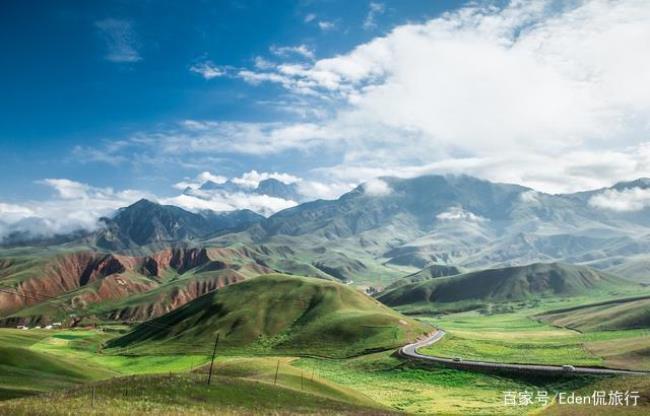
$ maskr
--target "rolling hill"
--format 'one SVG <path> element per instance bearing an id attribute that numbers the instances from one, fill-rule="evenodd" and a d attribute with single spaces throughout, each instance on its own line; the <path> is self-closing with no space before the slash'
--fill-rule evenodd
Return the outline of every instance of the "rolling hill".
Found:
<path id="1" fill-rule="evenodd" d="M 596 303 L 553 311 L 537 316 L 541 319 L 555 325 L 583 331 L 603 331 L 637 329 L 650 329 L 650 297 L 646 296 Z"/>
<path id="2" fill-rule="evenodd" d="M 207 294 L 170 313 L 138 326 L 130 333 L 109 343 L 110 348 L 128 348 L 132 352 L 170 352 L 191 351 L 195 347 L 204 348 L 213 343 L 216 336 L 220 334 L 219 350 L 244 351 L 263 353 L 286 353 L 338 357 L 352 356 L 367 352 L 394 348 L 431 330 L 429 326 L 405 317 L 349 286 L 325 280 L 275 274 L 263 276 Z"/>
<path id="3" fill-rule="evenodd" d="M 515 301 L 542 296 L 571 296 L 583 294 L 593 291 L 629 288 L 636 284 L 624 280 L 613 275 L 585 267 L 558 263 L 536 263 L 526 266 L 510 267 L 472 272 L 449 277 L 444 277 L 408 284 L 385 292 L 379 295 L 378 300 L 390 306 L 398 306 L 427 303 L 446 303 L 466 301 Z"/>
<path id="4" fill-rule="evenodd" d="M 14 250 L 11 256 L 4 256 L 0 263 L 0 321 L 5 325 L 15 326 L 19 324 L 40 325 L 63 320 L 69 325 L 76 325 L 88 320 L 117 320 L 122 321 L 145 320 L 165 313 L 212 290 L 275 270 L 261 264 L 257 257 L 263 253 L 248 249 L 171 248 L 157 251 L 145 256 L 133 256 L 100 252 L 88 249 L 68 250 Z"/>
<path id="5" fill-rule="evenodd" d="M 462 270 L 476 271 L 520 264 L 559 262 L 584 265 L 645 283 L 648 278 L 647 255 L 650 249 L 649 209 L 624 213 L 594 207 L 590 200 L 604 191 L 620 192 L 650 186 L 647 180 L 620 183 L 610 188 L 567 195 L 549 195 L 516 185 L 494 183 L 467 176 L 429 175 L 405 179 L 385 177 L 386 192 L 372 193 L 364 184 L 334 200 L 314 200 L 279 212 L 267 218 L 246 210 L 218 213 L 209 211 L 193 212 L 144 200 L 117 211 L 99 230 L 70 242 L 69 238 L 48 240 L 54 245 L 0 250 L 0 283 L 7 286 L 0 291 L 0 319 L 10 314 L 26 318 L 45 316 L 57 308 L 36 308 L 35 304 L 65 304 L 77 313 L 130 320 L 157 316 L 229 281 L 275 272 L 339 280 L 366 288 L 388 288 Z M 282 191 L 274 180 L 259 184 L 267 190 Z M 199 257 L 174 257 L 173 252 L 193 252 Z M 203 250 L 210 254 L 210 265 L 192 263 L 204 262 Z M 515 298 L 527 290 L 525 284 L 510 295 Z M 158 263 L 159 252 L 170 258 Z M 150 307 L 153 298 L 160 306 Z"/>
<path id="6" fill-rule="evenodd" d="M 457 275 L 462 273 L 460 269 L 454 266 L 431 264 L 421 270 L 398 279 L 385 289 L 390 290 L 412 283 L 420 282 L 437 278 Z"/>

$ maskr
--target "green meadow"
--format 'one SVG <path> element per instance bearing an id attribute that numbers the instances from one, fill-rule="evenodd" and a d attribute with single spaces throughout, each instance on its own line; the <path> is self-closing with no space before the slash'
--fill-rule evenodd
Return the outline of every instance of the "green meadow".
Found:
<path id="1" fill-rule="evenodd" d="M 647 353 L 650 341 L 648 329 L 633 329 L 584 332 L 552 324 L 546 316 L 587 303 L 584 298 L 549 299 L 508 304 L 487 304 L 469 311 L 403 317 L 345 287 L 302 279 L 291 291 L 285 289 L 286 277 L 276 276 L 202 298 L 200 308 L 191 305 L 165 317 L 165 325 L 147 325 L 134 330 L 124 325 L 109 325 L 95 329 L 33 330 L 0 329 L 0 415 L 119 415 L 148 414 L 165 415 L 250 414 L 371 415 L 411 414 L 416 415 L 469 415 L 579 414 L 584 409 L 559 406 L 555 403 L 511 406 L 504 403 L 504 392 L 548 391 L 552 398 L 557 392 L 588 391 L 603 385 L 634 387 L 650 398 L 650 384 L 643 378 L 626 379 L 565 376 L 553 378 L 499 375 L 462 371 L 404 360 L 394 355 L 394 347 L 373 351 L 374 346 L 400 344 L 386 323 L 413 328 L 412 336 L 435 326 L 448 332 L 443 340 L 420 351 L 433 355 L 503 362 L 566 364 L 650 369 Z M 245 338 L 255 330 L 239 324 L 244 320 L 276 330 L 272 338 L 252 340 L 240 348 L 226 342 L 218 346 L 211 386 L 207 384 L 215 328 L 231 328 L 231 333 Z M 316 333 L 326 334 L 331 322 L 344 329 L 360 320 L 381 319 L 375 344 L 361 343 L 356 332 L 336 331 L 342 338 L 319 339 Z M 271 320 L 267 311 L 277 310 L 273 300 L 284 294 L 300 300 L 284 310 L 295 315 L 302 326 L 287 329 L 283 321 Z M 314 341 L 306 350 L 278 348 L 289 339 L 300 340 L 305 333 Z M 248 285 L 261 295 L 254 304 L 249 297 Z M 334 349 L 336 343 L 355 354 L 338 354 Z M 201 311 L 217 308 L 207 317 Z M 593 414 L 607 414 L 596 408 Z M 136 342 L 124 342 L 134 336 Z"/>
<path id="2" fill-rule="evenodd" d="M 149 414 L 175 414 L 204 415 L 219 409 L 219 414 L 323 414 L 495 414 L 512 415 L 521 414 L 524 409 L 503 405 L 503 392 L 545 388 L 551 390 L 580 388 L 594 381 L 588 378 L 572 378 L 557 380 L 537 380 L 496 376 L 414 364 L 393 356 L 392 351 L 363 355 L 347 359 L 334 359 L 284 356 L 224 355 L 217 354 L 212 385 L 207 387 L 209 355 L 138 355 L 108 354 L 100 347 L 115 334 L 92 330 L 23 330 L 1 329 L 0 345 L 14 342 L 22 357 L 29 356 L 30 360 L 9 360 L 3 354 L 2 363 L 3 376 L 0 380 L 0 414 L 29 415 L 105 414 L 110 415 Z M 539 405 L 524 411 L 542 410 Z M 30 367 L 39 366 L 38 372 Z"/>
<path id="3" fill-rule="evenodd" d="M 561 300 L 537 303 L 533 306 L 524 306 L 505 313 L 486 313 L 485 309 L 431 316 L 421 316 L 418 318 L 448 332 L 442 340 L 431 346 L 420 350 L 425 353 L 450 358 L 457 357 L 507 363 L 564 364 L 650 370 L 650 329 L 635 329 L 583 332 L 565 327 L 553 325 L 542 318 L 546 312 L 576 301 Z"/>

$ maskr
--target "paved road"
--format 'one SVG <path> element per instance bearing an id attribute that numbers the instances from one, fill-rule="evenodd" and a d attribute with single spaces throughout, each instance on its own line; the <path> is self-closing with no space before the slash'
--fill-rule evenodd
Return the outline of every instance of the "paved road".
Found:
<path id="1" fill-rule="evenodd" d="M 425 339 L 402 347 L 398 351 L 399 355 L 406 358 L 419 360 L 423 360 L 440 364 L 450 367 L 461 369 L 491 371 L 498 371 L 555 375 L 569 373 L 595 375 L 650 375 L 650 372 L 624 370 L 622 369 L 609 369 L 589 367 L 580 367 L 576 366 L 574 370 L 564 370 L 562 366 L 548 365 L 518 364 L 506 364 L 493 362 L 468 360 L 456 361 L 452 359 L 420 354 L 417 349 L 433 344 L 443 338 L 446 332 L 442 330 L 438 330 Z"/>

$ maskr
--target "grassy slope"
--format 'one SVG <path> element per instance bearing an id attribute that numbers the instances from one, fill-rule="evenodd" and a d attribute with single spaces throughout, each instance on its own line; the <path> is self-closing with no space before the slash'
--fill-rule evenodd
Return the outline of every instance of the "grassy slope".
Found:
<path id="1" fill-rule="evenodd" d="M 434 355 L 482 359 L 499 362 L 507 362 L 592 365 L 609 367 L 650 370 L 650 329 L 606 331 L 597 331 L 582 333 L 570 329 L 553 326 L 537 318 L 550 310 L 569 310 L 588 301 L 584 298 L 559 298 L 545 300 L 532 307 L 522 304 L 520 308 L 508 313 L 487 314 L 474 311 L 420 318 L 447 331 L 448 335 L 441 341 L 428 348 L 421 350 Z"/>
<path id="2" fill-rule="evenodd" d="M 503 391 L 514 390 L 514 391 L 533 390 L 544 388 L 550 391 L 571 389 L 592 382 L 588 379 L 534 379 L 499 377 L 493 375 L 453 370 L 444 367 L 426 366 L 421 367 L 416 363 L 406 362 L 385 352 L 344 360 L 319 360 L 308 358 L 301 359 L 295 364 L 306 369 L 316 368 L 316 373 L 341 385 L 355 389 L 380 403 L 411 414 L 464 415 L 524 415 L 521 408 L 505 406 L 503 402 Z M 534 405 L 529 410 L 538 411 L 540 406 Z"/>
<path id="3" fill-rule="evenodd" d="M 54 331 L 38 330 L 24 331 L 5 329 L 0 331 L 0 350 L 7 343 L 21 349 L 21 356 L 3 358 L 24 369 L 37 366 L 41 371 L 24 373 L 24 379 L 18 380 L 7 371 L 0 376 L 3 385 L 13 385 L 14 389 L 2 388 L 2 399 L 28 395 L 43 391 L 54 391 L 48 395 L 5 402 L 0 401 L 0 414 L 108 414 L 123 415 L 136 413 L 167 414 L 214 414 L 216 409 L 221 414 L 266 414 L 270 411 L 295 414 L 389 414 L 390 411 L 363 395 L 318 377 L 310 378 L 304 370 L 292 366 L 292 357 L 272 358 L 219 357 L 215 364 L 215 378 L 213 387 L 205 387 L 208 356 L 118 356 L 98 354 L 98 347 L 109 335 L 96 331 L 76 330 Z M 135 374 L 139 376 L 88 383 L 93 380 L 103 380 L 113 376 Z M 96 389 L 96 406 L 92 408 L 91 393 L 93 385 Z M 21 390 L 23 384 L 32 387 L 31 391 Z M 276 385 L 275 370 L 279 362 L 279 368 Z M 188 371 L 199 368 L 192 376 Z M 84 382 L 85 386 L 73 387 Z"/>
<path id="4" fill-rule="evenodd" d="M 168 310 L 175 306 L 172 295 L 181 292 L 190 293 L 192 287 L 209 286 L 218 280 L 231 283 L 235 281 L 256 276 L 254 268 L 242 263 L 243 259 L 235 258 L 231 268 L 223 270 L 210 270 L 210 263 L 188 270 L 181 274 L 171 268 L 166 269 L 157 277 L 152 278 L 133 271 L 118 273 L 90 282 L 82 286 L 54 296 L 46 296 L 37 292 L 26 295 L 30 305 L 5 316 L 0 313 L 0 318 L 30 318 L 32 325 L 39 324 L 41 317 L 47 317 L 46 322 L 65 321 L 71 312 L 84 319 L 84 323 L 108 320 L 119 312 L 125 319 L 141 320 L 139 312 L 155 309 Z M 66 255 L 89 250 L 89 248 L 80 247 L 68 249 L 22 249 L 0 250 L 0 284 L 11 290 L 21 281 L 44 279 L 53 268 L 57 268 Z M 151 288 L 142 292 L 135 289 L 113 290 L 113 297 L 108 297 L 104 283 L 116 277 L 128 282 L 130 287 Z M 80 299 L 91 299 L 81 303 Z M 57 280 L 50 276 L 48 280 Z"/>
<path id="5" fill-rule="evenodd" d="M 0 399 L 23 396 L 101 378 L 109 377 L 116 374 L 101 366 L 90 363 L 81 362 L 74 357 L 66 357 L 32 349 L 33 346 L 51 336 L 51 331 L 39 330 L 27 331 L 4 329 L 0 338 Z"/>
<path id="6" fill-rule="evenodd" d="M 0 403 L 0 414 L 23 415 L 67 415 L 71 414 L 104 415 L 131 415 L 135 414 L 170 415 L 211 415 L 217 413 L 221 415 L 296 414 L 326 415 L 330 414 L 353 415 L 371 415 L 394 414 L 389 410 L 348 401 L 334 399 L 321 394 L 308 392 L 280 383 L 276 385 L 251 379 L 214 376 L 212 386 L 206 385 L 204 375 L 200 374 L 145 376 L 115 379 L 95 384 L 95 401 L 92 400 L 92 386 L 86 386 L 62 392 L 56 392 L 44 397 L 15 400 Z"/>
<path id="7" fill-rule="evenodd" d="M 32 350 L 70 359 L 89 367 L 102 366 L 121 374 L 143 374 L 138 376 L 108 380 L 70 388 L 68 384 L 57 386 L 67 388 L 43 396 L 0 402 L 0 414 L 97 414 L 116 415 L 139 414 L 252 414 L 369 414 L 386 414 L 388 408 L 417 414 L 486 415 L 522 415 L 522 409 L 504 406 L 502 395 L 505 390 L 521 391 L 542 388 L 552 391 L 570 391 L 591 381 L 582 379 L 544 380 L 514 379 L 434 367 L 421 367 L 394 357 L 388 351 L 347 359 L 322 359 L 310 358 L 223 356 L 218 350 L 213 387 L 205 387 L 207 356 L 117 356 L 98 354 L 95 349 L 108 335 L 93 331 L 20 331 L 0 330 L 0 338 L 8 342 L 21 342 Z M 92 409 L 92 385 L 96 386 L 96 404 Z M 201 369 L 189 375 L 187 371 L 200 365 Z M 279 368 L 276 387 L 274 386 L 275 368 Z M 528 410 L 540 410 L 537 406 Z"/>
<path id="8" fill-rule="evenodd" d="M 637 298 L 623 299 L 613 302 L 602 302 L 594 304 L 589 304 L 557 311 L 552 311 L 540 316 L 540 318 L 554 325 L 576 329 L 582 331 L 615 330 L 650 328 L 650 296 L 643 298 Z"/>
<path id="9" fill-rule="evenodd" d="M 267 275 L 219 290 L 201 297 L 179 309 L 138 327 L 131 333 L 110 343 L 111 347 L 129 347 L 133 350 L 144 354 L 154 352 L 186 352 L 212 345 L 217 333 L 220 333 L 220 349 L 264 353 L 276 352 L 340 357 L 354 355 L 373 350 L 393 348 L 430 330 L 428 326 L 402 316 L 349 286 L 319 279 L 280 275 Z"/>
<path id="10" fill-rule="evenodd" d="M 584 347 L 580 334 L 573 331 L 556 328 L 532 320 L 522 313 L 502 314 L 487 316 L 474 312 L 466 312 L 431 320 L 447 331 L 447 335 L 439 342 L 421 351 L 432 355 L 510 363 L 568 364 L 583 365 L 603 365 L 603 360 L 587 351 Z"/>
<path id="11" fill-rule="evenodd" d="M 590 294 L 626 292 L 641 287 L 637 284 L 626 281 L 610 274 L 593 270 L 585 267 L 556 263 L 545 264 L 537 263 L 533 265 L 485 270 L 447 277 L 442 277 L 399 287 L 381 294 L 377 299 L 388 305 L 410 309 L 419 305 L 434 303 L 469 303 L 519 301 L 544 296 L 574 296 Z"/>
<path id="12" fill-rule="evenodd" d="M 650 369 L 650 297 L 637 297 L 606 301 L 573 307 L 553 310 L 541 314 L 536 317 L 557 326 L 571 328 L 585 333 L 581 336 L 585 342 L 585 349 L 592 354 L 603 358 L 606 365 L 616 367 Z"/>

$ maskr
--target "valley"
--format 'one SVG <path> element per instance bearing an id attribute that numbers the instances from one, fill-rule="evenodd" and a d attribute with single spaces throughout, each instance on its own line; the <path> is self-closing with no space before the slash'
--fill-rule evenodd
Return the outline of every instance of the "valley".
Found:
<path id="1" fill-rule="evenodd" d="M 562 411 L 554 406 L 509 407 L 503 403 L 503 391 L 575 391 L 602 382 L 602 377 L 570 375 L 547 377 L 479 373 L 414 362 L 395 356 L 395 349 L 409 340 L 428 333 L 434 328 L 443 328 L 449 335 L 420 353 L 453 358 L 458 357 L 508 363 L 535 363 L 649 369 L 647 358 L 640 359 L 649 346 L 648 328 L 579 333 L 571 329 L 548 325 L 546 321 L 584 302 L 582 297 L 540 298 L 536 301 L 489 303 L 483 310 L 402 316 L 347 285 L 320 279 L 281 275 L 266 275 L 211 292 L 159 318 L 134 326 L 107 323 L 88 329 L 0 329 L 1 364 L 0 391 L 0 414 L 40 414 L 42 400 L 55 400 L 57 404 L 42 414 L 66 414 L 71 410 L 91 414 L 110 405 L 110 415 L 141 413 L 169 414 L 180 408 L 184 414 L 209 414 L 212 408 L 231 415 L 265 413 L 270 409 L 291 414 L 455 414 L 510 415 Z M 215 334 L 223 334 L 218 346 L 212 386 L 205 385 Z M 614 377 L 611 383 L 629 383 L 644 394 L 650 393 L 650 385 L 644 376 L 626 381 L 626 377 Z M 618 305 L 636 301 L 604 299 L 596 305 Z M 265 402 L 273 397 L 273 408 Z"/>
<path id="2" fill-rule="evenodd" d="M 650 227 L 644 216 L 601 212 L 589 204 L 589 194 L 530 196 L 531 189 L 463 176 L 430 176 L 408 179 L 384 178 L 392 193 L 373 196 L 362 185 L 335 200 L 309 201 L 265 218 L 250 212 L 193 212 L 144 200 L 120 209 L 97 230 L 53 245 L 50 240 L 5 245 L 0 251 L 0 414 L 95 414 L 117 415 L 138 414 L 257 414 L 467 414 L 490 415 L 561 414 L 571 406 L 557 406 L 556 392 L 586 391 L 607 381 L 613 386 L 632 386 L 644 397 L 650 397 L 649 377 L 601 376 L 568 373 L 554 376 L 480 372 L 415 361 L 396 355 L 397 349 L 441 329 L 447 334 L 439 341 L 418 351 L 437 357 L 511 364 L 546 364 L 650 371 L 650 278 L 640 260 L 649 246 Z M 551 400 L 522 407 L 504 404 L 504 391 L 546 391 Z M 649 408 L 647 399 L 629 412 Z M 605 407 L 591 414 L 607 414 Z"/>

